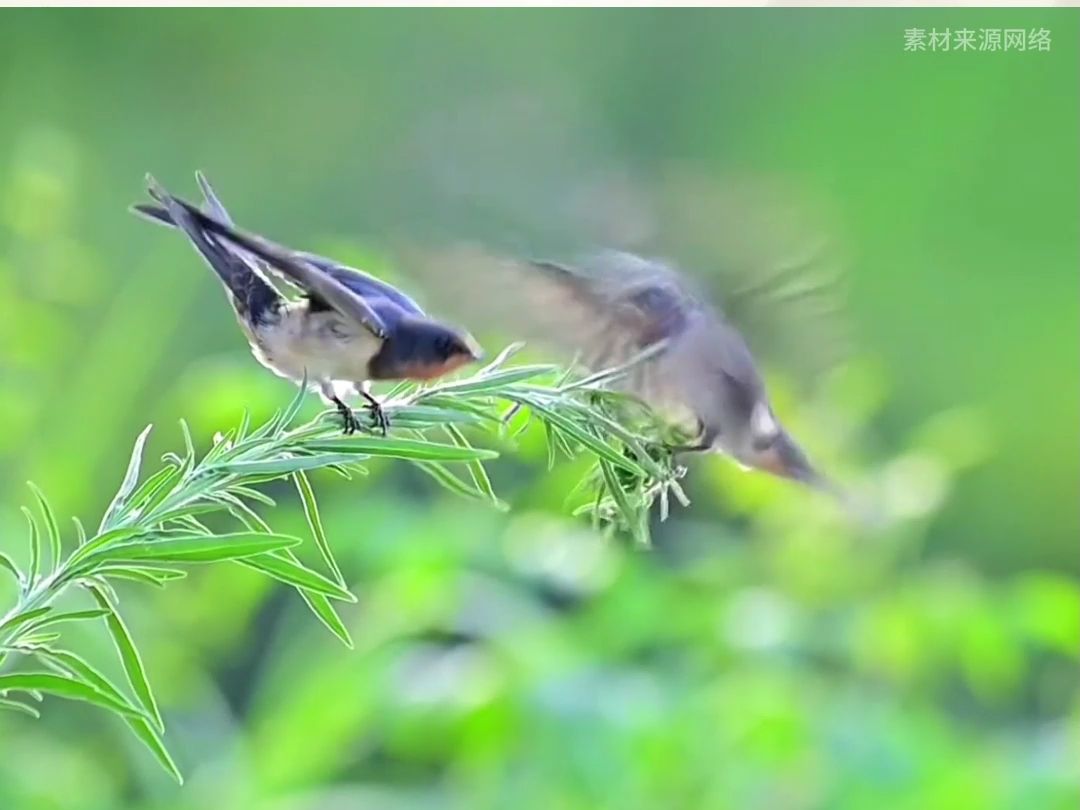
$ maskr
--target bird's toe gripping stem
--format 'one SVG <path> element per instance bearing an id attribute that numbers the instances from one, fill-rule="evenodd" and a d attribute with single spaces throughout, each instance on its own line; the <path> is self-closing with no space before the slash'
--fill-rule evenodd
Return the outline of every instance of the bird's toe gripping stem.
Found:
<path id="1" fill-rule="evenodd" d="M 389 418 L 380 402 L 374 397 L 365 391 L 361 389 L 360 393 L 366 400 L 366 408 L 371 415 L 375 427 L 378 428 L 383 436 L 387 435 L 390 424 Z"/>
<path id="2" fill-rule="evenodd" d="M 377 402 L 370 402 L 365 407 L 369 410 L 375 425 L 379 430 L 383 436 L 386 436 L 390 425 L 389 419 L 383 407 Z"/>
<path id="3" fill-rule="evenodd" d="M 335 397 L 334 402 L 339 413 L 342 417 L 343 421 L 343 431 L 345 435 L 351 435 L 360 429 L 361 425 L 352 410 L 342 401 Z"/>

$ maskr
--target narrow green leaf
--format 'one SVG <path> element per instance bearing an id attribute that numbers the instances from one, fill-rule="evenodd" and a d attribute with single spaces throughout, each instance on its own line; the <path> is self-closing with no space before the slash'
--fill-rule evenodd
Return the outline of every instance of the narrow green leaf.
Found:
<path id="1" fill-rule="evenodd" d="M 276 422 L 280 419 L 281 411 L 276 411 L 270 418 L 249 435 L 249 441 L 254 441 L 269 436 L 273 433 Z"/>
<path id="2" fill-rule="evenodd" d="M 128 702 L 127 699 L 113 683 L 81 657 L 69 650 L 37 650 L 34 654 L 47 665 L 84 681 L 97 690 L 108 695 L 121 702 Z"/>
<path id="3" fill-rule="evenodd" d="M 21 586 L 23 582 L 23 578 L 22 574 L 12 559 L 6 554 L 0 551 L 0 568 L 3 568 L 9 571 L 15 579 L 16 583 Z"/>
<path id="4" fill-rule="evenodd" d="M 173 508 L 154 516 L 155 522 L 163 523 L 169 521 L 174 521 L 182 518 L 222 511 L 224 509 L 224 505 L 220 503 L 211 501 L 198 501 Z"/>
<path id="5" fill-rule="evenodd" d="M 300 498 L 309 527 L 316 545 L 323 559 L 337 583 L 344 585 L 344 579 L 334 556 L 322 525 L 316 499 L 306 474 L 302 471 L 297 471 L 292 477 Z"/>
<path id="6" fill-rule="evenodd" d="M 568 384 L 560 383 L 559 387 L 566 391 L 581 389 L 598 386 L 622 377 L 642 363 L 656 356 L 669 347 L 669 340 L 660 340 L 650 345 L 620 365 L 601 370 L 590 375 Z"/>
<path id="7" fill-rule="evenodd" d="M 84 701 L 123 715 L 132 716 L 142 716 L 138 710 L 81 681 L 50 673 L 38 673 L 34 672 L 0 675 L 0 690 L 34 691 L 61 696 L 65 698 Z"/>
<path id="8" fill-rule="evenodd" d="M 144 532 L 144 529 L 132 527 L 120 527 L 100 534 L 79 547 L 70 557 L 67 564 L 67 568 L 73 568 L 75 564 L 97 551 L 108 546 L 113 543 L 136 536 Z"/>
<path id="9" fill-rule="evenodd" d="M 39 630 L 44 627 L 62 622 L 97 619 L 105 615 L 109 612 L 103 609 L 86 609 L 88 610 L 72 611 L 53 614 L 33 623 L 27 630 L 27 632 Z"/>
<path id="10" fill-rule="evenodd" d="M 71 517 L 74 525 L 76 537 L 76 548 L 80 547 L 86 543 L 87 537 L 84 526 L 78 517 Z"/>
<path id="11" fill-rule="evenodd" d="M 168 464 L 148 478 L 143 483 L 127 500 L 131 508 L 137 508 L 144 514 L 148 512 L 169 493 L 181 474 L 181 469 L 174 465 Z"/>
<path id="12" fill-rule="evenodd" d="M 91 586 L 89 589 L 94 598 L 102 608 L 108 611 L 106 621 L 120 657 L 129 683 L 139 703 L 158 731 L 163 731 L 164 727 L 163 721 L 149 684 L 141 658 L 128 629 L 112 603 L 101 588 Z"/>
<path id="13" fill-rule="evenodd" d="M 250 412 L 245 408 L 242 413 L 241 421 L 236 430 L 236 442 L 239 443 L 244 440 L 250 427 Z"/>
<path id="14" fill-rule="evenodd" d="M 604 489 L 601 487 L 597 489 L 595 500 L 592 506 L 592 526 L 594 530 L 599 529 L 602 517 L 602 505 L 604 501 Z"/>
<path id="15" fill-rule="evenodd" d="M 138 518 L 140 523 L 144 525 L 150 525 L 161 520 L 162 513 L 177 508 L 182 505 L 197 502 L 198 494 L 191 486 L 189 482 L 185 482 L 178 470 L 175 478 L 165 482 L 160 486 L 141 503 L 138 508 Z M 178 497 L 182 499 L 180 503 L 176 502 Z"/>
<path id="16" fill-rule="evenodd" d="M 319 620 L 349 649 L 353 649 L 354 645 L 350 635 L 347 629 L 329 600 L 325 595 L 302 589 L 297 589 L 301 596 Z"/>
<path id="17" fill-rule="evenodd" d="M 555 443 L 555 435 L 557 432 L 547 422 L 542 422 L 545 435 L 546 457 L 547 471 L 553 470 L 557 461 L 557 447 Z"/>
<path id="18" fill-rule="evenodd" d="M 212 535 L 213 533 L 210 529 L 193 517 L 187 515 L 183 515 L 169 521 L 170 524 L 176 524 L 174 528 L 178 528 L 185 531 L 203 535 Z"/>
<path id="19" fill-rule="evenodd" d="M 235 508 L 247 516 L 255 525 L 258 530 L 269 534 L 274 532 L 269 524 L 254 508 L 231 492 L 222 493 Z"/>
<path id="20" fill-rule="evenodd" d="M 383 393 L 381 399 L 384 404 L 402 398 L 406 398 L 406 392 L 412 391 L 418 387 L 417 383 L 407 380 L 402 380 L 393 385 L 391 388 Z"/>
<path id="21" fill-rule="evenodd" d="M 369 471 L 355 462 L 349 465 L 336 464 L 330 465 L 325 469 L 338 475 L 346 480 L 352 480 L 353 475 L 365 476 L 369 475 Z"/>
<path id="22" fill-rule="evenodd" d="M 77 579 L 83 586 L 88 588 L 94 586 L 100 589 L 107 596 L 111 603 L 118 604 L 119 600 L 118 596 L 110 583 L 102 576 L 95 574 L 90 574 Z"/>
<path id="23" fill-rule="evenodd" d="M 92 687 L 116 700 L 130 705 L 128 699 L 103 675 L 83 659 L 71 652 L 58 650 L 40 651 L 36 653 L 45 664 L 56 670 L 79 678 Z M 182 776 L 164 746 L 159 735 L 143 716 L 124 716 L 125 720 L 138 739 L 146 746 L 159 762 L 178 782 L 182 784 Z"/>
<path id="24" fill-rule="evenodd" d="M 273 435 L 278 435 L 289 427 L 301 409 L 306 396 L 308 379 L 306 369 L 304 375 L 297 392 L 292 401 L 282 414 L 280 419 L 274 427 Z"/>
<path id="25" fill-rule="evenodd" d="M 245 486 L 237 485 L 233 485 L 229 489 L 234 495 L 247 498 L 264 504 L 268 506 L 273 507 L 277 505 L 274 499 L 257 490 Z"/>
<path id="26" fill-rule="evenodd" d="M 578 352 L 555 381 L 553 387 L 560 390 L 574 375 L 575 369 L 579 367 L 580 356 Z"/>
<path id="27" fill-rule="evenodd" d="M 302 541 L 298 538 L 290 536 L 252 532 L 242 532 L 222 535 L 197 535 L 178 536 L 143 542 L 119 544 L 94 555 L 95 560 L 134 561 L 152 561 L 170 563 L 202 563 L 243 558 L 295 546 Z"/>
<path id="28" fill-rule="evenodd" d="M 533 411 L 522 403 L 525 401 L 517 401 L 511 410 L 504 418 L 504 422 L 506 429 L 510 429 L 511 419 L 513 418 L 515 410 L 522 410 L 524 415 L 520 419 L 520 424 L 510 432 L 510 439 L 515 440 L 529 428 L 534 419 Z"/>
<path id="29" fill-rule="evenodd" d="M 113 577 L 151 584 L 157 587 L 163 587 L 170 581 L 187 577 L 187 572 L 183 570 L 153 566 L 134 566 L 111 563 L 105 563 L 94 568 L 98 572 Z"/>
<path id="30" fill-rule="evenodd" d="M 153 514 L 144 513 L 143 520 L 150 520 L 179 507 L 198 503 L 208 492 L 212 492 L 221 487 L 223 474 L 220 468 L 209 469 L 203 468 L 191 474 L 181 487 L 179 487 L 162 500 L 160 504 L 155 508 Z"/>
<path id="31" fill-rule="evenodd" d="M 203 461 L 203 465 L 207 465 L 216 461 L 226 456 L 230 451 L 233 446 L 235 431 L 229 430 L 223 434 L 219 433 L 215 434 L 211 448 L 204 456 Z"/>
<path id="32" fill-rule="evenodd" d="M 391 423 L 394 428 L 424 428 L 451 423 L 474 424 L 482 420 L 480 416 L 463 409 L 453 409 L 428 404 L 424 405 L 407 405 L 388 409 Z"/>
<path id="33" fill-rule="evenodd" d="M 51 611 L 52 607 L 46 606 L 19 613 L 14 615 L 0 623 L 0 631 L 14 629 L 14 628 L 27 623 Z"/>
<path id="34" fill-rule="evenodd" d="M 475 486 L 480 491 L 499 509 L 504 509 L 508 506 L 499 499 L 495 493 L 489 477 L 483 463 L 479 461 L 466 462 L 468 470 Z M 453 443 L 457 446 L 471 449 L 471 445 L 459 428 L 451 424 L 444 426 L 445 432 L 449 435 Z"/>
<path id="35" fill-rule="evenodd" d="M 258 556 L 245 558 L 237 561 L 242 565 L 255 569 L 283 582 L 308 590 L 341 600 L 352 602 L 357 601 L 355 596 L 345 588 L 300 563 L 275 554 L 265 554 Z"/>
<path id="36" fill-rule="evenodd" d="M 418 462 L 416 466 L 449 491 L 461 496 L 486 502 L 486 495 L 460 479 L 443 465 L 437 462 Z"/>
<path id="37" fill-rule="evenodd" d="M 309 446 L 312 450 L 335 453 L 357 453 L 373 457 L 378 456 L 398 458 L 410 460 L 447 461 L 464 461 L 497 458 L 498 452 L 480 448 L 465 448 L 439 443 L 398 438 L 371 438 L 361 437 L 311 442 Z"/>
<path id="38" fill-rule="evenodd" d="M 586 430 L 554 409 L 531 400 L 524 401 L 533 411 L 542 415 L 544 419 L 572 437 L 595 454 L 632 473 L 640 475 L 646 472 L 630 459 L 624 456 L 602 440 L 597 438 Z"/>
<path id="39" fill-rule="evenodd" d="M 577 454 L 577 452 L 560 429 L 550 429 L 550 437 L 557 450 L 562 452 L 567 459 L 573 459 Z M 546 422 L 545 427 L 552 428 Z"/>
<path id="40" fill-rule="evenodd" d="M 511 402 L 508 409 L 499 417 L 501 432 L 504 434 L 510 423 L 514 418 L 522 409 L 522 405 L 519 403 Z M 520 428 L 518 432 L 520 433 Z"/>
<path id="41" fill-rule="evenodd" d="M 635 461 L 650 474 L 657 478 L 663 478 L 668 475 L 665 471 L 645 450 L 639 438 L 616 421 L 605 416 L 594 409 L 590 409 L 582 403 L 570 403 L 569 407 L 579 413 L 584 420 L 619 439 L 635 453 Z"/>
<path id="42" fill-rule="evenodd" d="M 159 734 L 145 718 L 125 717 L 125 721 L 136 736 L 157 760 L 164 770 L 170 774 L 179 785 L 183 785 L 184 781 L 182 774 L 166 748 Z"/>
<path id="43" fill-rule="evenodd" d="M 637 544 L 646 547 L 651 544 L 647 532 L 641 523 L 638 511 L 630 503 L 614 469 L 606 460 L 600 458 L 600 466 L 607 489 L 633 538 Z"/>
<path id="44" fill-rule="evenodd" d="M 62 553 L 61 537 L 55 515 L 43 493 L 33 482 L 26 482 L 37 500 L 45 525 L 50 547 L 53 569 L 59 565 Z"/>
<path id="45" fill-rule="evenodd" d="M 25 579 L 24 583 L 27 588 L 32 587 L 39 577 L 42 551 L 41 546 L 41 540 L 38 525 L 30 511 L 24 506 L 20 507 L 28 522 L 30 534 L 29 542 L 30 548 L 30 565 L 29 576 Z"/>
<path id="46" fill-rule="evenodd" d="M 196 457 L 196 453 L 191 432 L 186 420 L 180 418 L 179 423 L 184 443 L 185 449 L 185 465 L 189 467 L 193 465 Z"/>
<path id="47" fill-rule="evenodd" d="M 60 638 L 60 632 L 50 632 L 52 633 L 30 634 L 20 637 L 18 641 L 18 646 L 36 647 L 47 646 L 52 642 Z"/>
<path id="48" fill-rule="evenodd" d="M 36 708 L 12 699 L 0 697 L 0 709 L 5 709 L 22 712 L 36 718 L 40 718 L 40 713 Z"/>
<path id="49" fill-rule="evenodd" d="M 230 474 L 244 475 L 273 473 L 283 477 L 298 471 L 317 469 L 336 464 L 350 463 L 357 461 L 357 456 L 353 454 L 328 452 L 315 455 L 305 456 L 297 456 L 264 461 L 250 461 L 230 462 L 218 468 Z"/>
<path id="50" fill-rule="evenodd" d="M 480 369 L 475 376 L 482 377 L 491 374 L 499 369 L 513 356 L 526 346 L 525 342 L 519 341 L 511 343 L 507 346 L 489 363 Z"/>
<path id="51" fill-rule="evenodd" d="M 480 377 L 473 377 L 440 385 L 435 390 L 440 393 L 453 393 L 458 394 L 494 391 L 547 374 L 557 371 L 558 367 L 554 365 L 545 364 L 539 365 L 519 366 Z"/>
<path id="52" fill-rule="evenodd" d="M 110 525 L 112 520 L 123 508 L 127 498 L 134 489 L 138 480 L 144 446 L 153 425 L 147 425 L 136 439 L 125 475 L 117 492 L 105 512 L 98 531 L 103 531 Z"/>
<path id="53" fill-rule="evenodd" d="M 272 528 L 249 506 L 240 499 L 227 492 L 220 492 L 212 497 L 226 504 L 231 514 L 249 529 L 269 534 L 273 533 Z"/>
<path id="54" fill-rule="evenodd" d="M 423 397 L 424 406 L 414 406 L 418 407 L 435 407 L 444 412 L 460 412 L 475 417 L 475 421 L 488 423 L 495 427 L 501 427 L 503 421 L 495 411 L 494 400 L 486 401 L 479 401 L 453 396 L 443 396 L 434 392 L 429 394 L 425 393 Z M 461 421 L 459 418 L 452 421 Z"/>
<path id="55" fill-rule="evenodd" d="M 573 509 L 571 513 L 572 517 L 578 517 L 584 514 L 588 514 L 592 516 L 592 527 L 598 530 L 600 521 L 607 513 L 617 513 L 617 507 L 611 497 L 606 494 L 604 490 L 600 490 L 596 494 L 594 501 L 582 504 Z"/>

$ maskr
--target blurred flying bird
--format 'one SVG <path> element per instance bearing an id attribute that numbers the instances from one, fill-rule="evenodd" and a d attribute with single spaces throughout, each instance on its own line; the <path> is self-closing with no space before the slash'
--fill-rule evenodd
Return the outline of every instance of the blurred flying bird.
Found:
<path id="1" fill-rule="evenodd" d="M 318 255 L 291 250 L 256 235 L 237 229 L 205 177 L 199 172 L 196 177 L 204 197 L 205 212 L 170 194 L 148 176 L 148 192 L 157 204 L 135 204 L 134 212 L 182 231 L 223 282 L 238 319 L 258 361 L 277 374 L 298 383 L 306 379 L 342 414 L 346 434 L 358 430 L 359 422 L 339 394 L 352 391 L 363 396 L 376 424 L 386 433 L 387 420 L 378 401 L 366 389 L 369 380 L 427 380 L 447 374 L 482 356 L 479 347 L 466 332 L 429 318 L 411 298 L 386 282 Z M 302 290 L 300 300 L 289 299 L 268 282 L 273 275 Z"/>
<path id="2" fill-rule="evenodd" d="M 691 443 L 673 448 L 678 451 L 716 451 L 729 456 L 745 468 L 758 469 L 817 488 L 833 490 L 777 417 L 755 360 L 741 332 L 688 278 L 663 261 L 611 250 L 591 255 L 575 265 L 497 257 L 475 248 L 462 246 L 428 259 L 472 301 L 475 290 L 486 289 L 497 311 L 514 314 L 514 328 L 575 352 L 581 365 L 593 372 L 633 363 L 618 385 L 694 436 Z"/>
<path id="3" fill-rule="evenodd" d="M 554 94 L 482 96 L 473 103 L 440 108 L 435 102 L 412 136 L 401 138 L 393 166 L 412 167 L 425 198 L 436 197 L 422 234 L 412 221 L 398 245 L 407 266 L 433 300 L 472 326 L 555 349 L 596 373 L 638 357 L 641 362 L 619 384 L 696 435 L 693 448 L 721 450 L 741 464 L 820 486 L 826 485 L 777 417 L 758 364 L 781 370 L 793 386 L 810 388 L 847 353 L 847 328 L 842 305 L 844 252 L 830 202 L 794 176 L 726 169 L 674 160 L 649 161 L 644 174 L 621 158 L 602 121 L 573 97 Z M 675 266 L 695 269 L 705 291 Z M 675 263 L 642 256 L 679 257 Z M 532 255 L 560 261 L 523 261 Z"/>

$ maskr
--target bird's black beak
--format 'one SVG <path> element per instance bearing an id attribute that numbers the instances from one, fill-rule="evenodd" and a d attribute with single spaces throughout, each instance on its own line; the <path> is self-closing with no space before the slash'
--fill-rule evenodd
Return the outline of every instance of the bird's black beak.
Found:
<path id="1" fill-rule="evenodd" d="M 786 431 L 781 430 L 771 446 L 761 454 L 758 467 L 775 475 L 802 483 L 813 488 L 825 491 L 834 491 L 834 485 L 812 465 L 805 453 Z"/>

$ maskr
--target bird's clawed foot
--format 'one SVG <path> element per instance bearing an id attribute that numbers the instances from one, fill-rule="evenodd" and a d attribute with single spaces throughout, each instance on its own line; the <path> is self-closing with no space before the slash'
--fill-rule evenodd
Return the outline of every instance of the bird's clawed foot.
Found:
<path id="1" fill-rule="evenodd" d="M 383 436 L 386 436 L 389 428 L 389 419 L 381 404 L 373 400 L 365 406 L 371 416 L 374 426 L 380 431 Z"/>
<path id="2" fill-rule="evenodd" d="M 371 415 L 373 426 L 379 429 L 382 435 L 386 437 L 390 424 L 389 419 L 385 411 L 380 402 L 363 389 L 359 389 L 359 393 L 364 397 L 367 402 L 365 407 Z"/>
<path id="3" fill-rule="evenodd" d="M 345 435 L 351 435 L 360 429 L 361 425 L 352 410 L 343 402 L 339 399 L 335 397 L 333 401 L 337 409 L 343 420 L 343 431 Z"/>

